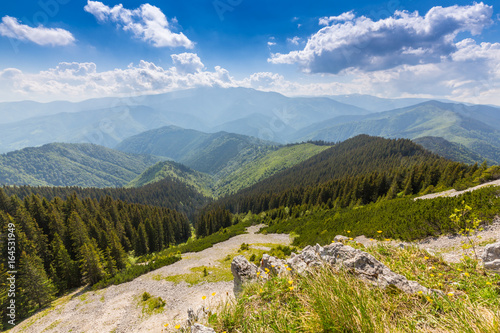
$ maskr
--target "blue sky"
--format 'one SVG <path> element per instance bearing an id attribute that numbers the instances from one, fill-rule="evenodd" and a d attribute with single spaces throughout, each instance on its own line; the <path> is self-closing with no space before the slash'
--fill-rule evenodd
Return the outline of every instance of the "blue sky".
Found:
<path id="1" fill-rule="evenodd" d="M 492 2 L 404 0 L 343 2 L 328 0 L 311 1 L 253 0 L 140 1 L 21 0 L 0 3 L 0 101 L 32 99 L 42 101 L 62 99 L 77 100 L 105 96 L 125 96 L 149 93 L 158 93 L 201 86 L 240 86 L 278 92 L 288 95 L 325 95 L 363 93 L 386 97 L 405 97 L 412 96 L 445 98 L 476 103 L 500 104 L 500 50 L 499 7 Z"/>

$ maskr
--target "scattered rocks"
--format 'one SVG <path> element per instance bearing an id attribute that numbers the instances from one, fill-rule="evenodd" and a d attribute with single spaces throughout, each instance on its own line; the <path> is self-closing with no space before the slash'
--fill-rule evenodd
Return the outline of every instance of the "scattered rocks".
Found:
<path id="1" fill-rule="evenodd" d="M 290 269 L 299 274 L 304 274 L 312 271 L 316 268 L 328 265 L 337 270 L 342 269 L 346 269 L 351 272 L 359 278 L 382 288 L 393 287 L 407 293 L 418 293 L 429 294 L 432 292 L 440 293 L 440 291 L 428 289 L 417 282 L 409 280 L 405 277 L 392 271 L 386 266 L 369 254 L 342 243 L 334 243 L 323 247 L 318 244 L 315 246 L 308 246 L 302 250 L 299 254 L 292 253 L 291 257 L 286 261 L 278 259 L 268 255 L 264 255 L 261 268 L 274 274 L 281 274 L 287 272 L 286 267 L 290 267 Z M 255 280 L 259 269 L 254 265 L 250 263 L 242 256 L 238 256 L 233 261 L 231 266 L 234 278 L 235 288 L 235 295 L 238 295 L 244 282 Z"/>
<path id="2" fill-rule="evenodd" d="M 215 333 L 215 330 L 213 329 L 200 324 L 193 324 L 195 325 L 191 326 L 191 333 Z"/>
<path id="3" fill-rule="evenodd" d="M 491 270 L 500 273 L 500 242 L 499 242 L 492 244 L 488 244 L 485 248 L 482 257 L 485 269 Z"/>

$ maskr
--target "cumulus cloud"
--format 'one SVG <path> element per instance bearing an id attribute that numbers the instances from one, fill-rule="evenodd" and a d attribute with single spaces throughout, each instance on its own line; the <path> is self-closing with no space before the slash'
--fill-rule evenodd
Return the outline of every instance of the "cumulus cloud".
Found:
<path id="1" fill-rule="evenodd" d="M 328 26 L 330 23 L 335 22 L 350 21 L 354 19 L 355 15 L 353 11 L 350 11 L 337 16 L 323 17 L 319 19 L 319 25 L 324 25 Z"/>
<path id="2" fill-rule="evenodd" d="M 204 66 L 197 54 L 184 53 L 172 55 L 173 67 L 164 68 L 152 62 L 142 60 L 138 64 L 112 70 L 99 72 L 95 63 L 62 62 L 53 68 L 36 73 L 26 73 L 14 68 L 6 69 L 0 72 L 1 97 L 8 100 L 14 95 L 19 99 L 55 100 L 61 98 L 75 100 L 86 98 L 110 96 L 123 96 L 166 92 L 203 86 L 211 86 L 230 87 L 237 86 L 236 82 L 224 68 L 217 66 L 212 70 L 204 70 Z"/>
<path id="3" fill-rule="evenodd" d="M 198 55 L 193 53 L 182 53 L 180 54 L 175 54 L 171 55 L 172 60 L 175 67 L 178 72 L 186 74 L 191 73 L 201 72 L 204 67 L 205 67 Z"/>
<path id="4" fill-rule="evenodd" d="M 62 46 L 71 44 L 76 40 L 69 31 L 59 28 L 48 28 L 41 26 L 34 28 L 20 23 L 16 18 L 8 16 L 4 16 L 0 25 L 0 35 L 14 39 L 25 41 L 29 41 L 44 46 L 48 45 L 53 46 Z"/>
<path id="5" fill-rule="evenodd" d="M 287 38 L 287 42 L 288 42 L 294 45 L 299 45 L 299 43 L 301 40 L 301 38 L 297 36 L 296 36 L 292 38 Z"/>
<path id="6" fill-rule="evenodd" d="M 95 16 L 100 23 L 109 22 L 115 23 L 118 27 L 133 34 L 133 36 L 151 44 L 156 47 L 184 47 L 189 49 L 194 47 L 194 43 L 187 38 L 182 32 L 176 33 L 172 31 L 172 22 L 175 20 L 168 21 L 166 17 L 158 7 L 147 4 L 142 4 L 139 8 L 132 10 L 124 8 L 122 4 L 117 5 L 112 8 L 98 1 L 91 1 L 89 0 L 84 10 Z"/>
<path id="7" fill-rule="evenodd" d="M 420 16 L 418 12 L 395 11 L 394 16 L 376 21 L 364 16 L 355 18 L 353 12 L 345 13 L 336 17 L 324 18 L 320 20 L 320 24 L 328 24 L 309 38 L 303 50 L 293 51 L 287 54 L 272 54 L 269 62 L 277 64 L 298 64 L 304 72 L 317 73 L 328 73 L 335 74 L 350 68 L 359 69 L 365 71 L 373 71 L 389 69 L 402 65 L 415 65 L 431 63 L 438 63 L 450 57 L 458 48 L 453 39 L 461 32 L 469 32 L 474 35 L 481 33 L 482 29 L 491 24 L 493 11 L 492 7 L 481 3 L 476 3 L 470 6 L 434 7 L 424 16 Z"/>

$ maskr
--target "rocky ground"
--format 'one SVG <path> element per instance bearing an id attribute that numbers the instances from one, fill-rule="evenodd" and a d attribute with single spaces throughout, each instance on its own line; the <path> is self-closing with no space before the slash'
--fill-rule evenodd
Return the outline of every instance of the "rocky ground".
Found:
<path id="1" fill-rule="evenodd" d="M 185 253 L 181 261 L 146 274 L 130 282 L 96 291 L 79 290 L 56 301 L 52 308 L 43 311 L 17 325 L 11 332 L 28 332 L 32 333 L 47 332 L 65 333 L 70 332 L 102 333 L 107 332 L 160 332 L 175 331 L 175 325 L 179 324 L 184 325 L 187 319 L 187 308 L 196 309 L 202 305 L 210 308 L 227 297 L 233 297 L 233 282 L 226 282 L 203 283 L 191 286 L 184 281 L 177 284 L 161 278 L 174 275 L 192 273 L 191 268 L 206 266 L 216 266 L 220 264 L 219 260 L 223 259 L 228 255 L 236 253 L 242 243 L 253 244 L 279 244 L 288 245 L 291 241 L 288 235 L 280 234 L 255 234 L 262 226 L 254 226 L 247 229 L 249 233 L 237 236 L 198 253 Z M 160 296 L 166 303 L 163 312 L 150 314 L 144 312 L 140 303 L 141 295 L 146 291 L 154 297 Z M 162 325 L 169 323 L 167 330 Z M 202 296 L 208 297 L 203 301 Z"/>
<path id="2" fill-rule="evenodd" d="M 190 285 L 185 282 L 176 283 L 163 279 L 169 276 L 192 273 L 193 268 L 205 266 L 217 267 L 226 256 L 235 254 L 242 243 L 253 244 L 255 249 L 270 250 L 264 244 L 290 244 L 291 240 L 287 234 L 269 234 L 265 235 L 256 233 L 262 226 L 248 227 L 248 234 L 237 236 L 198 253 L 185 253 L 181 261 L 146 274 L 130 282 L 96 291 L 88 291 L 81 289 L 57 300 L 50 309 L 45 310 L 17 325 L 11 332 L 61 332 L 170 332 L 175 331 L 175 324 L 186 324 L 188 308 L 196 309 L 203 305 L 210 308 L 229 297 L 233 297 L 233 281 L 227 281 Z M 442 255 L 445 260 L 452 262 L 459 262 L 463 255 L 462 243 L 466 240 L 463 236 L 444 235 L 439 237 L 425 239 L 412 244 L 422 248 L 434 255 Z M 482 243 L 478 248 L 478 256 L 480 256 L 486 244 L 500 241 L 500 217 L 478 234 Z M 154 297 L 161 297 L 166 303 L 164 310 L 159 313 L 146 313 L 140 305 L 140 297 L 146 291 Z M 462 193 L 453 190 L 421 197 L 421 199 L 429 199 L 440 196 L 454 196 Z M 367 246 L 373 245 L 377 242 L 362 236 L 353 239 Z M 484 184 L 477 188 L 490 185 L 500 185 L 500 180 L 492 183 Z M 402 243 L 395 241 L 383 242 L 396 246 Z M 168 322 L 168 328 L 163 327 Z M 202 296 L 207 296 L 203 301 Z"/>

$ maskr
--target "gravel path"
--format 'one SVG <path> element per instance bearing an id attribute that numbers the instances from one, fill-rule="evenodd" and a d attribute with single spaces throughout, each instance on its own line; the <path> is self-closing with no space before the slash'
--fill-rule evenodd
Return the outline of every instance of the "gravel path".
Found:
<path id="1" fill-rule="evenodd" d="M 467 192 L 474 191 L 481 188 L 489 186 L 500 186 L 500 179 L 490 182 L 486 183 L 461 191 L 457 191 L 454 189 L 437 193 L 430 194 L 415 198 L 414 200 L 426 199 L 430 199 L 438 197 L 452 197 L 460 195 Z"/>
<path id="2" fill-rule="evenodd" d="M 158 278 L 167 276 L 188 273 L 192 273 L 191 268 L 203 266 L 211 266 L 218 265 L 218 260 L 222 259 L 238 250 L 242 243 L 253 244 L 280 244 L 287 245 L 291 243 L 290 237 L 285 234 L 255 234 L 263 226 L 252 226 L 246 230 L 250 233 L 237 236 L 198 253 L 185 253 L 181 261 L 161 268 L 139 277 L 130 282 L 96 291 L 85 292 L 81 290 L 56 301 L 51 309 L 46 310 L 24 321 L 13 328 L 10 332 L 56 332 L 60 333 L 75 332 L 97 333 L 110 332 L 160 332 L 175 331 L 174 326 L 178 324 L 184 324 L 187 318 L 187 310 L 190 307 L 196 310 L 201 304 L 209 308 L 228 297 L 233 297 L 233 282 L 201 283 L 190 287 L 185 281 L 178 284 Z M 140 297 L 146 291 L 155 297 L 160 296 L 166 303 L 163 312 L 151 315 L 142 313 L 142 308 L 138 306 Z M 164 323 L 169 323 L 169 330 L 163 328 Z M 207 300 L 202 300 L 202 296 L 207 296 Z M 215 296 L 210 296 L 215 292 Z"/>

